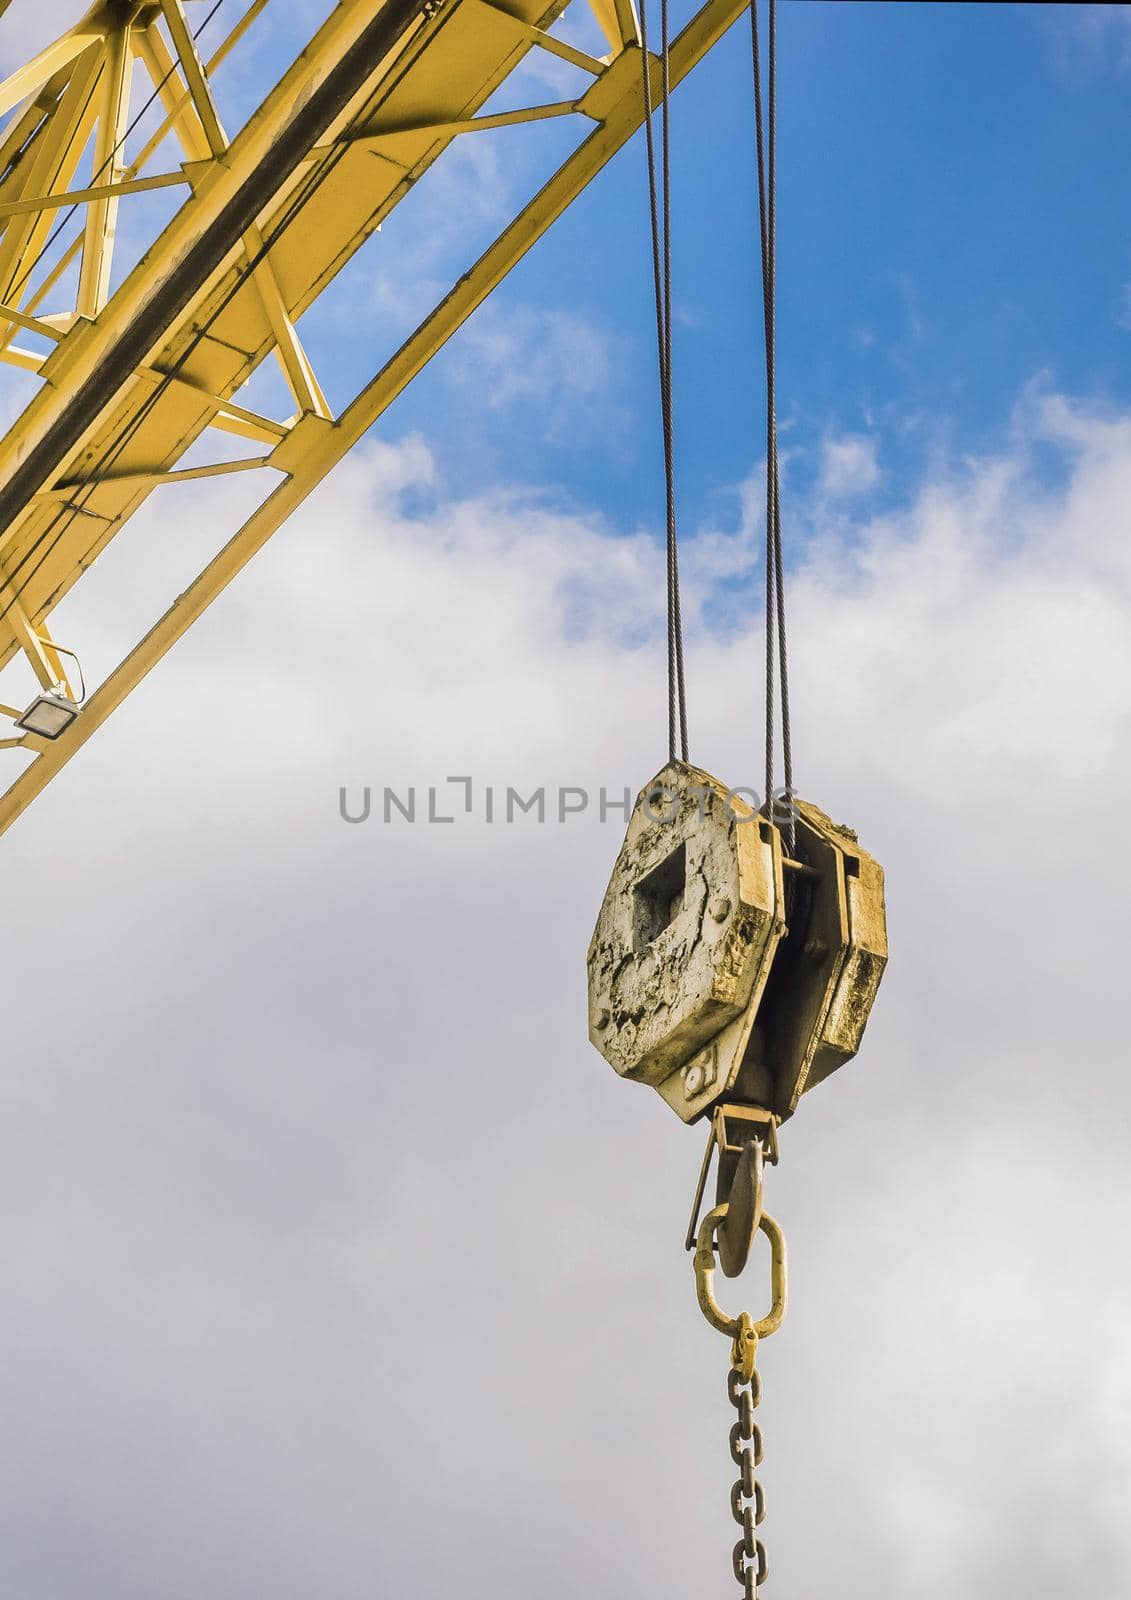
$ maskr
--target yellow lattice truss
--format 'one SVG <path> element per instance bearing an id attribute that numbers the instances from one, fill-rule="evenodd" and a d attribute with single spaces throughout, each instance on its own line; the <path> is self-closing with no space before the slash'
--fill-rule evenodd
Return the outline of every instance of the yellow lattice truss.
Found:
<path id="1" fill-rule="evenodd" d="M 589 0 L 609 49 L 598 59 L 549 31 L 566 6 L 538 0 L 385 0 L 342 0 L 247 124 L 229 139 L 212 93 L 211 77 L 254 27 L 271 27 L 269 0 L 255 0 L 207 61 L 201 58 L 181 0 L 108 0 L 0 85 L 0 269 L 0 360 L 34 374 L 38 390 L 0 443 L 0 671 L 19 659 L 29 663 L 42 689 L 77 699 L 73 661 L 83 641 L 52 638 L 50 614 L 149 495 L 173 496 L 185 480 L 225 473 L 255 474 L 264 487 L 259 505 L 54 740 L 17 726 L 27 707 L 0 706 L 14 728 L 0 746 L 18 768 L 0 800 L 0 831 L 6 828 L 402 391 L 643 121 L 642 66 L 633 0 Z M 367 238 L 456 141 L 502 125 L 524 126 L 548 118 L 569 118 L 584 134 L 569 157 L 337 417 L 332 415 L 297 324 Z M 548 52 L 584 73 L 589 85 L 577 99 L 488 114 L 482 107 L 532 51 Z M 132 195 L 169 187 L 185 198 L 170 222 L 111 294 L 116 227 Z M 708 51 L 743 8 L 743 0 L 708 0 L 671 48 L 671 78 L 676 84 Z M 381 28 L 395 40 L 383 54 L 367 56 L 362 78 L 337 105 L 324 128 L 294 155 L 295 132 L 314 98 L 328 96 L 361 46 Z M 277 362 L 293 400 L 293 414 L 280 421 L 239 404 L 241 388 L 269 356 Z M 124 154 L 132 81 L 139 73 L 159 100 L 164 120 L 127 164 Z M 238 437 L 249 445 L 238 458 L 184 466 L 183 457 L 209 430 Z M 74 207 L 83 225 L 68 248 L 56 244 L 57 221 Z M 174 137 L 182 160 L 150 170 Z M 285 143 L 294 158 L 286 171 L 270 178 Z M 231 224 L 255 184 L 254 210 Z M 50 352 L 25 348 L 29 332 Z"/>

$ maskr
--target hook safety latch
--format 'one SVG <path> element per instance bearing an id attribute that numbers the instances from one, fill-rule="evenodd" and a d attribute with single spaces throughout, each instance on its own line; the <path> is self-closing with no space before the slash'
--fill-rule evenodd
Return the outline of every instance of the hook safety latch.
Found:
<path id="1" fill-rule="evenodd" d="M 787 1304 L 787 1260 L 784 1234 L 779 1224 L 766 1212 L 761 1213 L 757 1227 L 768 1237 L 771 1250 L 771 1285 L 772 1301 L 770 1309 L 760 1320 L 754 1321 L 745 1313 L 733 1318 L 727 1316 L 719 1306 L 714 1294 L 714 1273 L 718 1264 L 716 1257 L 716 1239 L 727 1213 L 727 1205 L 719 1205 L 706 1215 L 699 1227 L 694 1258 L 697 1297 L 705 1318 L 718 1331 L 736 1340 L 736 1354 L 744 1343 L 756 1344 L 756 1340 L 776 1332 L 783 1320 Z"/>
<path id="2" fill-rule="evenodd" d="M 764 1163 L 778 1164 L 777 1117 L 764 1108 L 726 1104 L 715 1108 L 694 1197 L 686 1241 L 687 1251 L 695 1249 L 700 1214 L 712 1158 L 718 1152 L 716 1204 L 728 1206 L 726 1218 L 718 1231 L 719 1262 L 726 1277 L 739 1277 L 746 1264 L 761 1214 Z"/>

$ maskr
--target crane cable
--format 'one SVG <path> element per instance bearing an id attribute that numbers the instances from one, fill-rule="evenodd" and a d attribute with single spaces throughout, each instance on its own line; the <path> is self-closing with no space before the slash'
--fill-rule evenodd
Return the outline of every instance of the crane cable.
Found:
<path id="1" fill-rule="evenodd" d="M 776 815 L 774 803 L 775 686 L 780 700 L 785 824 L 792 849 L 795 841 L 793 770 L 788 682 L 788 665 L 780 505 L 780 483 L 777 439 L 776 340 L 776 0 L 768 0 L 767 104 L 764 118 L 757 1 L 751 0 L 750 8 L 762 281 L 766 383 L 765 706 L 765 804 L 772 821 Z"/>
<path id="2" fill-rule="evenodd" d="M 775 701 L 780 704 L 784 807 L 791 847 L 795 836 L 792 803 L 794 794 L 777 429 L 776 362 L 776 0 L 768 0 L 768 49 L 766 106 L 763 99 L 757 0 L 750 2 L 766 384 L 765 802 L 768 814 L 774 819 Z M 647 3 L 642 0 L 640 18 L 644 117 L 664 463 L 666 530 L 667 652 L 669 759 L 688 759 L 687 717 L 675 491 L 674 418 L 672 372 L 672 311 L 669 0 L 661 0 L 661 121 L 658 183 L 651 56 L 648 45 Z"/>
<path id="3" fill-rule="evenodd" d="M 665 481 L 668 723 L 669 760 L 688 760 L 687 718 L 676 513 L 672 384 L 671 201 L 670 128 L 670 45 L 669 0 L 661 0 L 661 120 L 660 193 L 658 197 L 656 150 L 653 119 L 652 58 L 648 49 L 647 0 L 640 0 L 640 28 L 645 131 Z"/>

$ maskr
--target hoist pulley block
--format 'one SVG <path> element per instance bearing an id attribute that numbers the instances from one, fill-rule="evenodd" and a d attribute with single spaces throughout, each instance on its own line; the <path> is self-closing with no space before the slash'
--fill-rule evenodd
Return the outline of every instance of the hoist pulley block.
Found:
<path id="1" fill-rule="evenodd" d="M 671 763 L 638 796 L 589 949 L 590 1037 L 619 1074 L 654 1085 L 687 1122 L 708 1108 L 727 1084 L 740 1042 L 745 1044 L 744 1020 L 763 991 L 782 932 L 782 852 L 778 830 L 761 823 L 744 802 L 707 774 L 681 763 Z"/>
<path id="2" fill-rule="evenodd" d="M 619 1074 L 653 1085 L 686 1123 L 726 1100 L 765 1107 L 781 1119 L 792 1114 L 801 1095 L 856 1053 L 887 958 L 882 869 L 859 845 L 855 835 L 806 802 L 795 801 L 794 841 L 788 846 L 781 829 L 710 775 L 677 760 L 666 765 L 638 796 L 588 952 L 590 1038 Z"/>

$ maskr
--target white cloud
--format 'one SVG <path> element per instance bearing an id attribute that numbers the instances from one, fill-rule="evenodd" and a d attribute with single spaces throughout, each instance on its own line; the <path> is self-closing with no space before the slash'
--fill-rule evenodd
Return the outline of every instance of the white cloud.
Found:
<path id="1" fill-rule="evenodd" d="M 1032 15 L 1052 41 L 1055 64 L 1062 73 L 1078 79 L 1111 72 L 1123 73 L 1131 69 L 1131 17 L 1126 6 L 1119 4 L 1078 4 L 1069 6 L 1035 7 Z"/>
<path id="2" fill-rule="evenodd" d="M 559 410 L 563 401 L 570 403 L 570 426 L 584 425 L 584 415 L 576 412 L 577 399 L 595 400 L 608 391 L 619 335 L 597 327 L 580 314 L 556 308 L 542 310 L 519 304 L 502 308 L 488 302 L 467 328 L 449 367 L 449 378 L 459 386 L 471 385 L 492 409 L 501 410 L 518 403 L 535 403 Z"/>
<path id="3" fill-rule="evenodd" d="M 428 452 L 378 443 L 347 464 L 5 839 L 8 1010 L 0 1168 L 6 1272 L 0 1281 L 7 1522 L 0 1573 L 19 1600 L 132 1600 L 170 1592 L 342 1600 L 459 1585 L 468 1596 L 644 1591 L 666 1600 L 729 1575 L 726 1343 L 699 1320 L 680 1236 L 700 1145 L 648 1091 L 617 1081 L 584 1040 L 584 947 L 617 843 L 617 826 L 346 826 L 335 815 L 340 782 L 641 782 L 663 759 L 662 556 L 656 541 L 514 492 L 430 504 Z M 1131 788 L 1131 421 L 1034 392 L 1021 405 L 1010 453 L 957 465 L 850 540 L 822 503 L 814 555 L 791 583 L 796 740 L 803 789 L 857 827 L 888 868 L 893 959 L 861 1059 L 812 1096 L 786 1131 L 770 1202 L 791 1238 L 794 1298 L 784 1330 L 764 1345 L 767 1539 L 776 1580 L 798 1593 L 1015 1596 L 1112 1600 L 1131 1580 L 1125 1429 L 1129 1085 L 1122 1061 L 1126 876 L 1118 846 Z M 737 544 L 731 567 L 687 547 L 692 754 L 738 782 L 758 767 L 757 631 L 697 622 L 746 568 Z M 728 1297 L 757 1309 L 766 1290 L 761 1264 Z"/>
<path id="4" fill-rule="evenodd" d="M 874 487 L 879 481 L 878 440 L 872 435 L 845 434 L 839 437 L 828 437 L 823 441 L 820 472 L 820 484 L 822 492 L 832 497 L 842 498 L 861 494 Z"/>

